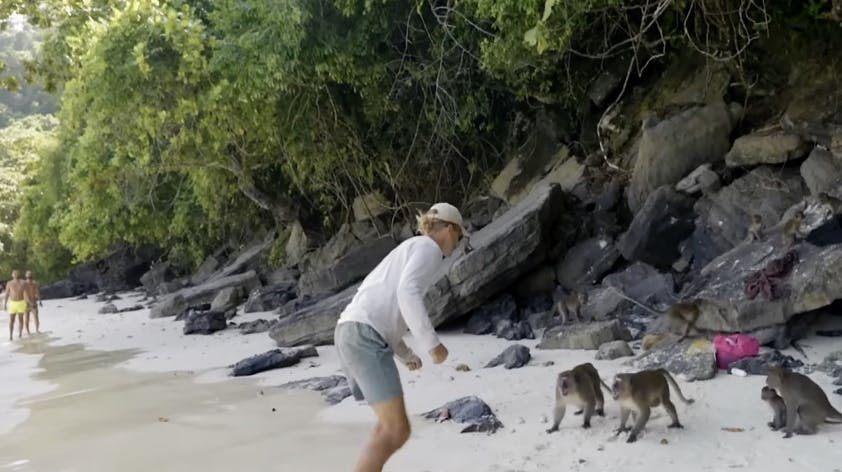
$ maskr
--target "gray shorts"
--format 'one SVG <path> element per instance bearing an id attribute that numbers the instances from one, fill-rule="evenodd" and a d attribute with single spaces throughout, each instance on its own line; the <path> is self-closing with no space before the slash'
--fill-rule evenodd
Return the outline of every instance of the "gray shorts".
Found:
<path id="1" fill-rule="evenodd" d="M 349 386 L 355 399 L 359 401 L 366 400 L 369 405 L 380 403 L 403 395 L 400 377 L 394 359 L 394 353 L 379 333 L 372 327 L 366 324 L 357 322 L 343 322 L 336 325 L 334 341 L 342 368 L 347 378 Z"/>

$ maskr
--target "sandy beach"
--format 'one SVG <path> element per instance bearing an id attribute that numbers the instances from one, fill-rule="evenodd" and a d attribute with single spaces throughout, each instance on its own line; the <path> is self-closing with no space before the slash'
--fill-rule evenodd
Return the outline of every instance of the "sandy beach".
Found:
<path id="1" fill-rule="evenodd" d="M 231 329 L 209 336 L 182 336 L 182 323 L 169 319 L 148 319 L 148 310 L 100 316 L 93 300 L 54 300 L 45 302 L 42 318 L 46 334 L 4 344 L 0 353 L 0 471 L 69 471 L 296 470 L 349 471 L 374 421 L 370 410 L 349 398 L 334 406 L 327 405 L 317 393 L 283 391 L 275 387 L 287 381 L 339 373 L 333 347 L 319 347 L 319 355 L 294 367 L 236 379 L 228 377 L 230 363 L 275 347 L 266 334 L 242 335 Z M 608 470 L 647 471 L 654 467 L 674 467 L 686 470 L 841 471 L 839 447 L 842 442 L 842 425 L 825 425 L 818 436 L 785 439 L 765 426 L 771 415 L 758 396 L 764 377 L 736 377 L 722 373 L 712 381 L 679 384 L 686 395 L 696 399 L 695 405 L 676 404 L 685 430 L 668 430 L 666 413 L 657 409 L 639 443 L 628 444 L 612 435 L 618 421 L 618 407 L 608 399 L 605 418 L 595 418 L 591 430 L 580 429 L 578 417 L 567 416 L 559 433 L 547 436 L 545 418 L 550 415 L 555 373 L 581 362 L 592 361 L 605 379 L 630 368 L 617 361 L 593 361 L 594 351 L 545 351 L 533 349 L 537 341 L 522 341 L 532 350 L 533 360 L 521 370 L 483 369 L 484 364 L 511 343 L 489 336 L 472 336 L 453 331 L 442 334 L 451 356 L 442 367 L 429 362 L 418 372 L 401 371 L 414 433 L 410 441 L 387 466 L 386 470 L 413 472 L 478 471 Z M 505 427 L 493 435 L 459 433 L 459 425 L 426 421 L 418 415 L 464 395 L 478 395 L 493 408 Z M 838 340 L 812 336 L 802 342 L 811 362 L 820 362 L 826 353 L 840 348 Z M 812 374 L 838 408 L 842 408 L 842 397 L 832 394 L 831 379 L 819 372 Z M 826 319 L 817 328 L 840 327 L 842 319 Z M 121 294 L 120 307 L 135 303 L 137 295 Z M 239 322 L 268 316 L 256 313 L 236 317 Z M 458 372 L 453 368 L 462 362 L 472 367 L 472 372 Z"/>

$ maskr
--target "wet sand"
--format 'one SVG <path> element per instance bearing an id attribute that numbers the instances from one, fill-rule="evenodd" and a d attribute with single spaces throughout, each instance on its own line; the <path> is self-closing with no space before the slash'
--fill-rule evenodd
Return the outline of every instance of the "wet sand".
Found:
<path id="1" fill-rule="evenodd" d="M 30 410 L 28 419 L 0 438 L 0 471 L 75 472 L 111 471 L 260 470 L 297 470 L 336 471 L 348 469 L 371 426 L 326 424 L 317 420 L 317 412 L 325 406 L 321 396 L 308 392 L 291 393 L 259 386 L 250 378 L 211 383 L 196 383 L 196 372 L 139 373 L 116 366 L 138 354 L 136 350 L 106 351 L 87 350 L 82 344 L 60 344 L 60 340 L 41 337 L 26 342 L 16 350 L 21 354 L 41 354 L 35 379 L 53 384 L 53 390 L 18 402 L 17 406 Z"/>

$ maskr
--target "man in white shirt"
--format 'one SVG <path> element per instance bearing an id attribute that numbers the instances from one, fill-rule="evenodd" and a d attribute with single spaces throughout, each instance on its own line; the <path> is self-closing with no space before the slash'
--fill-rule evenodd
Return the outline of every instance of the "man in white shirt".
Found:
<path id="1" fill-rule="evenodd" d="M 396 355 L 411 370 L 420 369 L 422 361 L 403 341 L 403 336 L 409 331 L 415 339 L 418 346 L 430 355 L 434 363 L 440 364 L 448 357 L 448 351 L 440 342 L 424 305 L 424 296 L 438 270 L 466 234 L 460 212 L 452 204 L 438 203 L 417 218 L 421 235 L 406 240 L 388 254 L 364 280 L 352 300 L 340 316 L 335 332 L 335 343 L 341 364 L 355 398 L 359 401 L 365 399 L 377 415 L 378 421 L 371 438 L 355 468 L 355 472 L 380 472 L 385 463 L 409 438 L 410 427 L 404 403 L 401 382 L 394 359 Z"/>

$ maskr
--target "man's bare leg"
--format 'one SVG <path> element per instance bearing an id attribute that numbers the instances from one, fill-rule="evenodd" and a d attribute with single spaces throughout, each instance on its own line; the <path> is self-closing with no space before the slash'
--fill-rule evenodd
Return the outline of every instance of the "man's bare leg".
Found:
<path id="1" fill-rule="evenodd" d="M 391 456 L 401 448 L 410 436 L 410 425 L 407 417 L 403 396 L 398 396 L 391 400 L 372 405 L 373 409 L 378 417 L 378 421 L 372 434 L 370 441 L 365 448 L 354 470 L 356 472 L 381 472 L 384 465 Z"/>
<path id="2" fill-rule="evenodd" d="M 30 325 L 30 311 L 27 311 L 23 316 L 23 322 L 24 322 L 27 334 L 31 336 Z"/>
<path id="3" fill-rule="evenodd" d="M 34 316 L 36 332 L 40 334 L 40 328 L 39 313 L 39 309 L 36 307 L 33 312 Z"/>
<path id="4" fill-rule="evenodd" d="M 22 338 L 25 313 L 21 313 L 17 315 L 18 319 L 18 339 Z"/>
<path id="5" fill-rule="evenodd" d="M 14 324 L 15 316 L 14 314 L 10 314 L 9 323 L 9 341 L 12 341 L 13 339 Z"/>

